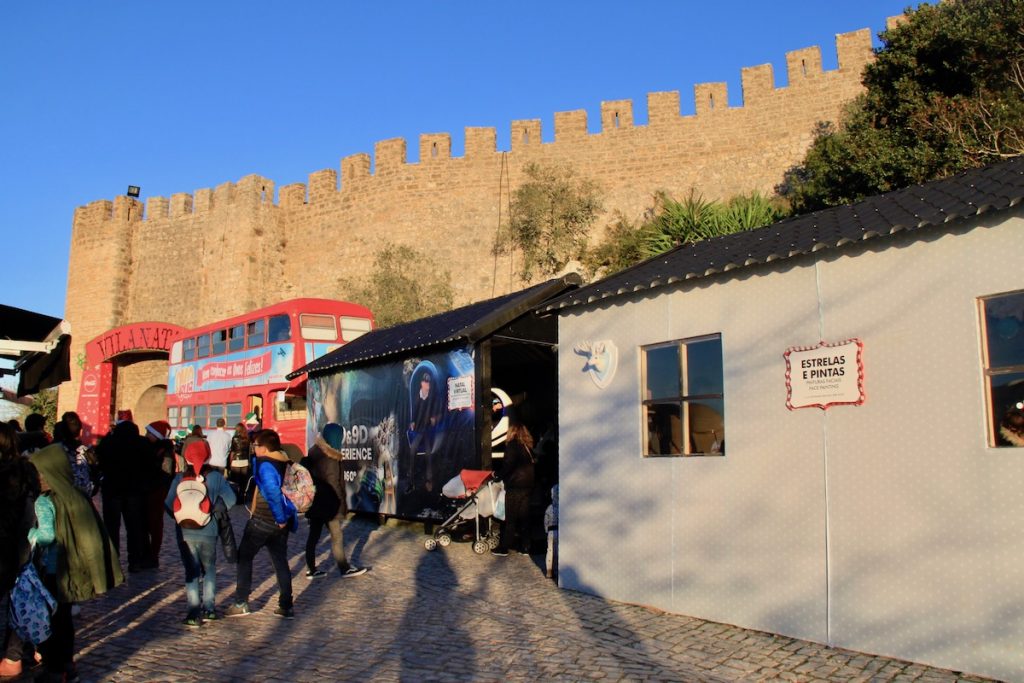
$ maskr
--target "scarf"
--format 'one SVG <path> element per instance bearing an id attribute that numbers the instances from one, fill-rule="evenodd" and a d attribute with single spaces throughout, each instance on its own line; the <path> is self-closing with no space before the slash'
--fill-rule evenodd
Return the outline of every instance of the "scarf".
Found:
<path id="1" fill-rule="evenodd" d="M 58 554 L 57 572 L 58 598 L 61 602 L 81 602 L 101 594 L 122 583 L 124 579 L 115 550 L 93 505 L 74 485 L 72 471 L 63 447 L 59 444 L 54 444 L 34 453 L 30 459 L 51 489 L 51 498 L 55 511 L 55 531 Z"/>

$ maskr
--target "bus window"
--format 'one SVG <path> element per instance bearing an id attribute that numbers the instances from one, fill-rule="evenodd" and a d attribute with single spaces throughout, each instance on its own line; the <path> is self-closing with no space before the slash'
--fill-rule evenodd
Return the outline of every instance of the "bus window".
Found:
<path id="1" fill-rule="evenodd" d="M 337 338 L 337 332 L 334 316 L 321 314 L 300 314 L 300 323 L 301 337 L 307 340 L 332 341 Z"/>
<path id="2" fill-rule="evenodd" d="M 187 338 L 182 341 L 182 359 L 185 361 L 190 361 L 195 359 L 195 348 L 196 342 L 194 338 Z"/>
<path id="3" fill-rule="evenodd" d="M 210 334 L 205 334 L 197 337 L 197 343 L 196 354 L 197 358 L 204 358 L 210 355 Z"/>
<path id="4" fill-rule="evenodd" d="M 224 417 L 224 406 L 220 404 L 209 405 L 209 424 L 212 426 L 216 426 L 217 420 Z"/>
<path id="5" fill-rule="evenodd" d="M 169 355 L 169 363 L 180 363 L 182 360 L 182 341 L 178 340 L 180 341 L 173 342 L 171 348 Z"/>
<path id="6" fill-rule="evenodd" d="M 242 421 L 242 403 L 230 403 L 226 405 L 226 416 L 225 418 L 228 426 L 233 427 Z"/>
<path id="7" fill-rule="evenodd" d="M 227 347 L 227 329 L 223 330 L 218 330 L 212 333 L 212 354 L 215 355 L 225 354 Z"/>
<path id="8" fill-rule="evenodd" d="M 180 410 L 180 414 L 178 426 L 181 429 L 189 429 L 191 425 L 191 406 L 182 406 Z"/>
<path id="9" fill-rule="evenodd" d="M 267 343 L 271 343 L 280 342 L 289 340 L 291 336 L 290 327 L 290 317 L 286 314 L 281 314 L 270 317 L 268 327 Z"/>
<path id="10" fill-rule="evenodd" d="M 233 352 L 242 350 L 245 346 L 245 340 L 244 325 L 237 325 L 227 330 L 228 336 L 228 350 Z"/>
<path id="11" fill-rule="evenodd" d="M 306 400 L 304 396 L 295 396 L 289 395 L 284 397 L 284 400 L 275 402 L 275 418 L 279 421 L 285 420 L 302 419 L 306 418 Z"/>
<path id="12" fill-rule="evenodd" d="M 341 316 L 342 338 L 343 341 L 351 341 L 363 335 L 371 330 L 371 321 L 367 319 Z"/>
<path id="13" fill-rule="evenodd" d="M 193 423 L 199 426 L 205 430 L 208 428 L 208 423 L 207 416 L 208 406 L 204 405 L 198 405 L 194 407 L 193 419 Z"/>
<path id="14" fill-rule="evenodd" d="M 264 344 L 264 330 L 265 324 L 264 320 L 261 319 L 247 323 L 247 345 L 249 348 L 261 346 Z"/>
<path id="15" fill-rule="evenodd" d="M 168 408 L 168 416 L 167 420 L 171 427 L 175 428 L 179 427 L 179 408 L 175 406 Z"/>

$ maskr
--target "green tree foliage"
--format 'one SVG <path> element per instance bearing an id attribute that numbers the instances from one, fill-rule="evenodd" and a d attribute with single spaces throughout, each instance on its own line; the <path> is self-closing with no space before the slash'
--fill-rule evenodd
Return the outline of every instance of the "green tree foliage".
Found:
<path id="1" fill-rule="evenodd" d="M 871 195 L 938 178 L 1024 152 L 1024 3 L 1019 0 L 960 0 L 908 10 L 908 21 L 881 34 L 883 46 L 864 74 L 865 93 L 847 108 L 839 126 L 821 125 L 803 163 L 789 171 L 778 190 L 800 212 L 853 202 Z"/>
<path id="2" fill-rule="evenodd" d="M 373 312 L 377 327 L 383 328 L 452 309 L 454 296 L 449 270 L 439 267 L 418 250 L 407 246 L 386 243 L 375 256 L 373 272 L 365 283 L 357 284 L 346 278 L 339 280 L 339 287 L 346 298 L 366 306 Z"/>
<path id="3" fill-rule="evenodd" d="M 605 240 L 589 252 L 585 263 L 592 273 L 611 273 L 684 244 L 691 244 L 705 239 L 726 235 L 767 225 L 785 217 L 788 213 L 779 202 L 755 192 L 748 195 L 738 195 L 725 202 L 706 200 L 694 188 L 683 201 L 677 201 L 663 192 L 656 193 L 654 205 L 645 221 L 635 224 L 621 217 L 610 228 Z"/>
<path id="4" fill-rule="evenodd" d="M 602 209 L 601 197 L 594 182 L 578 177 L 571 167 L 528 164 L 525 169 L 527 180 L 515 190 L 511 203 L 509 232 L 499 234 L 494 247 L 495 254 L 504 254 L 517 249 L 523 257 L 519 275 L 525 283 L 537 275 L 548 277 L 555 274 L 571 261 L 582 260 L 585 254 L 589 229 Z"/>
<path id="5" fill-rule="evenodd" d="M 32 401 L 30 407 L 30 412 L 37 413 L 44 415 L 46 419 L 46 428 L 51 434 L 57 418 L 57 406 L 58 392 L 56 388 L 43 390 L 32 396 Z"/>

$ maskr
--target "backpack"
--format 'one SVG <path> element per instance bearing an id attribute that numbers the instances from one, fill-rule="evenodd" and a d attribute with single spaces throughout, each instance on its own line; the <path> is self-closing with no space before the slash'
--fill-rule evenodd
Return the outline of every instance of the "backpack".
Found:
<path id="1" fill-rule="evenodd" d="M 184 529 L 198 529 L 207 525 L 212 517 L 213 509 L 203 477 L 196 474 L 186 474 L 177 486 L 175 498 L 173 504 L 173 513 L 176 523 Z"/>
<path id="2" fill-rule="evenodd" d="M 52 632 L 51 618 L 56 610 L 57 602 L 50 592 L 44 587 L 31 560 L 22 569 L 9 595 L 8 608 L 8 623 L 22 640 L 38 645 L 49 638 Z"/>
<path id="3" fill-rule="evenodd" d="M 307 468 L 297 463 L 289 463 L 285 471 L 281 487 L 282 494 L 291 501 L 298 513 L 303 513 L 309 510 L 316 492 L 316 488 L 311 475 Z"/>

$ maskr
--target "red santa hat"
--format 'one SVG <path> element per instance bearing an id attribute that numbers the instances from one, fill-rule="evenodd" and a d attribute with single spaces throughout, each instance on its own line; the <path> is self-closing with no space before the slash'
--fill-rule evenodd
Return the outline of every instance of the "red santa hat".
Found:
<path id="1" fill-rule="evenodd" d="M 196 439 L 188 443 L 183 452 L 183 457 L 192 467 L 196 475 L 198 475 L 202 467 L 211 458 L 211 450 L 209 444 L 204 440 Z"/>
<path id="2" fill-rule="evenodd" d="M 161 440 L 169 438 L 171 427 L 169 423 L 162 420 L 158 420 L 147 425 L 146 432 L 156 438 Z"/>

